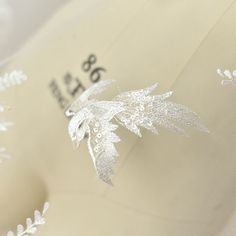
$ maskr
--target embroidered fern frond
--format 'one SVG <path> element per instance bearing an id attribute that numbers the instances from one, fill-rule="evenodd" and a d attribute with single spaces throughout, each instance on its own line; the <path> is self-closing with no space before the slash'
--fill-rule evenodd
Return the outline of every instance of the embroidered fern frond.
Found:
<path id="1" fill-rule="evenodd" d="M 7 131 L 9 127 L 13 125 L 13 123 L 12 122 L 4 121 L 0 121 L 0 132 L 2 132 Z M 10 157 L 10 155 L 6 153 L 6 148 L 4 147 L 0 147 L 0 164 L 2 163 L 4 159 L 9 159 Z M 6 109 L 6 107 L 2 105 L 0 105 L 0 112 L 4 112 Z"/>
<path id="2" fill-rule="evenodd" d="M 236 70 L 232 71 L 228 70 L 217 69 L 217 74 L 223 78 L 226 78 L 220 82 L 222 83 L 220 84 L 225 85 L 236 85 Z"/>
<path id="3" fill-rule="evenodd" d="M 0 78 L 0 91 L 3 91 L 10 87 L 21 84 L 26 80 L 27 80 L 27 76 L 21 71 L 13 71 L 10 73 L 6 73 L 1 77 Z M 9 127 L 13 125 L 13 123 L 8 121 L 0 120 L 0 132 L 7 131 Z M 5 148 L 0 148 L 0 162 L 1 164 L 2 160 L 11 157 L 4 151 L 6 151 Z M 5 112 L 3 111 L 9 110 L 9 107 L 2 105 L 0 105 L 0 112 Z"/>
<path id="4" fill-rule="evenodd" d="M 47 201 L 44 205 L 42 212 L 41 212 L 37 210 L 34 211 L 34 219 L 28 218 L 26 220 L 26 225 L 24 228 L 24 226 L 20 224 L 17 226 L 16 235 L 13 231 L 9 231 L 7 234 L 7 236 L 27 236 L 32 235 L 36 233 L 38 229 L 38 226 L 46 224 L 45 215 L 49 208 L 49 204 Z"/>
<path id="5" fill-rule="evenodd" d="M 27 80 L 27 76 L 21 71 L 13 71 L 10 73 L 6 73 L 1 77 L 0 78 L 0 91 L 3 91 L 10 87 L 17 85 L 19 85 L 26 80 Z"/>

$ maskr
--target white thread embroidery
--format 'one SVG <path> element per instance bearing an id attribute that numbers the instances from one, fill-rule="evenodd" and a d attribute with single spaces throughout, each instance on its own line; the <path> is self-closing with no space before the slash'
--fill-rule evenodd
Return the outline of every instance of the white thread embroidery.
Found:
<path id="1" fill-rule="evenodd" d="M 46 223 L 45 215 L 49 208 L 49 204 L 47 201 L 44 205 L 42 212 L 41 212 L 37 210 L 34 211 L 34 220 L 30 219 L 32 218 L 27 218 L 26 221 L 26 227 L 23 227 L 25 226 L 19 224 L 17 227 L 17 231 L 15 235 L 13 231 L 9 231 L 7 234 L 7 236 L 25 236 L 32 235 L 36 233 L 38 229 L 38 226 L 43 225 Z"/>
<path id="2" fill-rule="evenodd" d="M 235 86 L 236 84 L 236 70 L 232 71 L 228 70 L 217 69 L 217 74 L 223 78 L 227 78 L 223 80 L 222 79 L 221 84 L 225 86 L 228 85 Z"/>
<path id="3" fill-rule="evenodd" d="M 155 133 L 158 133 L 157 127 L 163 127 L 175 132 L 185 134 L 184 130 L 176 125 L 177 122 L 181 125 L 198 129 L 204 132 L 209 132 L 205 126 L 201 124 L 198 115 L 185 106 L 168 101 L 166 100 L 172 95 L 172 91 L 161 95 L 150 95 L 157 86 L 156 84 L 148 88 L 134 91 L 124 92 L 117 96 L 111 101 L 100 101 L 96 100 L 92 97 L 106 89 L 113 81 L 107 80 L 98 83 L 86 90 L 65 112 L 66 116 L 71 117 L 68 127 L 69 134 L 73 142 L 78 145 L 84 137 L 88 136 L 88 148 L 94 164 L 98 176 L 105 182 L 112 185 L 111 176 L 113 173 L 112 168 L 117 158 L 118 154 L 114 144 L 120 142 L 120 139 L 114 132 L 119 126 L 112 123 L 112 119 L 140 137 L 141 137 L 140 127 L 145 128 Z"/>
<path id="4" fill-rule="evenodd" d="M 0 91 L 4 91 L 10 87 L 17 85 L 19 85 L 26 80 L 27 80 L 27 76 L 21 71 L 13 71 L 10 73 L 6 73 L 4 76 L 0 77 Z M 7 131 L 9 127 L 11 127 L 13 124 L 14 123 L 2 120 L 0 122 L 0 132 Z M 10 157 L 11 156 L 6 153 L 6 149 L 4 147 L 0 147 L 0 161 L 1 163 L 3 159 L 10 158 Z M 9 109 L 10 108 L 3 105 L 0 105 L 0 112 L 3 112 Z"/>
<path id="5" fill-rule="evenodd" d="M 27 76 L 21 71 L 13 71 L 10 73 L 5 73 L 4 76 L 0 77 L 0 91 L 3 91 L 10 87 L 17 85 L 19 85 L 26 80 L 27 80 Z"/>

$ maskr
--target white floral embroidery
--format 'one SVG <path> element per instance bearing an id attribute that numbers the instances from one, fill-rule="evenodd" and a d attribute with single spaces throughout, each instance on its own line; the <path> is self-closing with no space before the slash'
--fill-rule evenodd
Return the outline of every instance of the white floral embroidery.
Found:
<path id="1" fill-rule="evenodd" d="M 217 74 L 221 76 L 223 78 L 227 78 L 223 80 L 221 82 L 222 85 L 228 85 L 235 86 L 236 84 L 236 70 L 232 71 L 228 70 L 217 69 Z"/>
<path id="2" fill-rule="evenodd" d="M 0 77 L 0 91 L 4 91 L 10 87 L 21 84 L 23 82 L 27 79 L 27 76 L 21 71 L 13 71 L 10 73 L 6 73 L 4 76 Z M 9 127 L 11 127 L 13 124 L 14 123 L 2 120 L 0 122 L 0 132 L 7 131 Z M 6 153 L 6 149 L 4 147 L 0 147 L 0 164 L 2 160 L 11 157 Z M 9 109 L 10 108 L 3 105 L 0 105 L 0 112 L 3 112 Z"/>
<path id="3" fill-rule="evenodd" d="M 45 215 L 48 210 L 49 206 L 49 204 L 47 201 L 44 205 L 42 212 L 41 212 L 37 210 L 34 211 L 34 220 L 30 219 L 32 218 L 27 218 L 26 221 L 26 227 L 20 224 L 17 226 L 17 230 L 16 235 L 13 231 L 9 231 L 7 234 L 7 236 L 25 236 L 32 235 L 36 233 L 38 229 L 37 227 L 46 223 Z"/>
<path id="4" fill-rule="evenodd" d="M 95 94 L 102 92 L 112 81 L 102 81 L 94 85 L 83 93 L 65 112 L 66 116 L 71 117 L 68 128 L 69 134 L 73 142 L 78 145 L 88 135 L 88 148 L 98 175 L 105 183 L 112 184 L 111 180 L 112 168 L 118 155 L 114 144 L 121 140 L 114 132 L 119 126 L 112 123 L 113 119 L 137 135 L 141 137 L 141 133 L 140 128 L 143 127 L 157 134 L 157 127 L 163 127 L 175 132 L 184 133 L 186 132 L 175 124 L 178 124 L 195 128 L 208 133 L 207 128 L 201 124 L 198 115 L 185 106 L 168 101 L 166 100 L 172 95 L 172 91 L 161 95 L 150 95 L 153 90 L 157 87 L 157 84 L 145 89 L 121 93 L 111 101 L 99 101 L 92 98 Z"/>

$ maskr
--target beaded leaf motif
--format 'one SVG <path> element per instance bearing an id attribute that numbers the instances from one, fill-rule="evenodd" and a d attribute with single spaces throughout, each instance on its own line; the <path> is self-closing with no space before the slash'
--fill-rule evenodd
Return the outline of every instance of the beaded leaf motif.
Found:
<path id="1" fill-rule="evenodd" d="M 208 132 L 207 128 L 201 123 L 198 115 L 185 106 L 171 102 L 167 100 L 172 94 L 172 91 L 161 95 L 151 95 L 158 85 L 156 84 L 148 88 L 134 91 L 124 92 L 117 96 L 111 101 L 99 101 L 93 98 L 93 96 L 105 90 L 113 81 L 107 80 L 98 83 L 92 86 L 83 93 L 65 112 L 66 116 L 71 117 L 68 127 L 69 134 L 71 138 L 77 145 L 88 135 L 88 148 L 98 176 L 105 182 L 112 185 L 111 176 L 113 173 L 112 168 L 116 161 L 118 154 L 114 144 L 119 142 L 120 138 L 113 132 L 118 128 L 117 124 L 112 123 L 112 119 L 140 137 L 142 136 L 140 129 L 141 127 L 158 134 L 157 127 L 164 127 L 174 132 L 185 133 L 184 129 L 178 126 L 177 123 L 188 127 L 192 127 L 204 132 Z"/>

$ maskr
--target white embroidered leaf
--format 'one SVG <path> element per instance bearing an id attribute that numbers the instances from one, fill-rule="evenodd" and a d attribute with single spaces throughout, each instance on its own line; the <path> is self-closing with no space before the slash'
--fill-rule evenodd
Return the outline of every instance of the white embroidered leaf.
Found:
<path id="1" fill-rule="evenodd" d="M 112 80 L 105 80 L 93 85 L 85 91 L 84 90 L 83 94 L 76 99 L 65 112 L 66 117 L 70 117 L 74 115 L 80 110 L 87 105 L 89 98 L 90 98 L 101 92 L 105 90 L 108 86 L 109 85 L 115 81 Z"/>
<path id="2" fill-rule="evenodd" d="M 125 92 L 117 96 L 114 100 L 119 101 L 124 103 L 125 111 L 122 112 L 116 115 L 119 121 L 119 123 L 137 135 L 141 137 L 141 133 L 139 127 L 145 128 L 155 133 L 158 133 L 157 127 L 163 127 L 168 129 L 174 132 L 185 133 L 183 129 L 176 124 L 195 128 L 205 132 L 209 131 L 201 123 L 198 115 L 185 106 L 168 101 L 166 101 L 172 94 L 172 92 L 168 92 L 164 94 L 160 95 L 155 95 L 151 96 L 150 93 L 157 87 L 155 85 L 145 89 L 133 91 Z"/>
<path id="3" fill-rule="evenodd" d="M 27 76 L 21 71 L 13 71 L 10 73 L 6 73 L 4 76 L 0 77 L 0 91 L 6 90 L 8 88 L 13 86 L 18 85 L 20 84 L 26 80 L 27 80 Z"/>
<path id="4" fill-rule="evenodd" d="M 27 218 L 26 221 L 26 227 L 25 229 L 23 225 L 18 225 L 17 228 L 17 236 L 25 236 L 32 235 L 36 233 L 38 229 L 37 230 L 37 226 L 42 225 L 46 223 L 45 218 L 43 217 L 47 211 L 49 207 L 49 203 L 47 201 L 44 205 L 42 212 L 42 214 L 40 211 L 36 210 L 34 212 L 34 222 L 31 218 Z M 7 233 L 7 236 L 13 236 L 15 235 L 12 230 Z"/>
<path id="5" fill-rule="evenodd" d="M 222 86 L 223 85 L 228 85 L 235 86 L 236 84 L 236 70 L 232 71 L 228 70 L 217 69 L 217 74 L 223 78 L 227 78 L 221 81 Z"/>
<path id="6" fill-rule="evenodd" d="M 33 226 L 32 226 L 26 230 L 26 233 L 29 234 L 35 234 L 37 232 L 37 228 Z"/>
<path id="7" fill-rule="evenodd" d="M 21 236 L 24 231 L 24 226 L 20 224 L 17 226 L 17 236 Z"/>
<path id="8" fill-rule="evenodd" d="M 85 108 L 81 110 L 81 112 L 76 113 L 72 118 L 69 123 L 68 127 L 68 131 L 71 138 L 72 142 L 74 142 L 78 145 L 80 142 L 85 136 L 87 131 L 88 131 L 88 127 L 87 124 L 92 117 L 94 116 L 90 110 L 86 108 Z"/>
<path id="9" fill-rule="evenodd" d="M 81 102 L 82 103 L 86 101 L 92 97 L 104 91 L 111 83 L 116 82 L 113 80 L 103 80 L 105 81 L 100 81 L 100 82 L 95 84 L 86 90 L 79 98 Z"/>
<path id="10" fill-rule="evenodd" d="M 34 217 L 35 223 L 40 225 L 42 220 L 42 216 L 40 212 L 37 210 L 35 210 L 34 215 Z"/>
<path id="11" fill-rule="evenodd" d="M 105 183 L 112 184 L 111 175 L 113 172 L 112 168 L 118 155 L 117 151 L 114 144 L 120 141 L 120 138 L 113 132 L 119 127 L 111 122 L 113 118 L 125 127 L 136 134 L 141 137 L 140 127 L 143 127 L 157 134 L 157 127 L 163 127 L 175 132 L 184 133 L 183 128 L 176 126 L 178 125 L 196 128 L 204 132 L 208 132 L 207 128 L 201 123 L 198 115 L 188 108 L 182 105 L 171 102 L 166 100 L 172 95 L 172 91 L 159 95 L 151 95 L 157 86 L 157 84 L 145 89 L 126 92 L 122 93 L 114 98 L 113 101 L 106 101 L 88 100 L 89 98 L 105 89 L 109 83 L 107 80 L 94 85 L 82 94 L 76 101 L 74 104 L 79 101 L 74 107 L 72 106 L 68 109 L 66 115 L 70 116 L 73 114 L 68 127 L 69 133 L 73 142 L 80 143 L 80 141 L 88 135 L 88 148 L 98 175 Z"/>
<path id="12" fill-rule="evenodd" d="M 21 71 L 14 71 L 10 73 L 6 73 L 3 77 L 0 77 L 0 91 L 6 90 L 8 88 L 12 86 L 20 84 L 27 79 L 27 76 Z M 2 132 L 7 131 L 9 127 L 13 125 L 13 123 L 12 122 L 4 121 L 0 121 L 0 132 Z M 0 163 L 2 159 L 3 158 L 9 158 L 9 155 L 0 151 Z M 10 109 L 9 108 L 2 105 L 0 105 L 0 112 L 4 112 L 6 109 Z M 5 153 L 5 150 L 4 151 Z"/>
<path id="13" fill-rule="evenodd" d="M 50 205 L 49 202 L 45 202 L 42 213 L 43 217 L 44 216 L 48 210 Z"/>
<path id="14" fill-rule="evenodd" d="M 41 218 L 41 214 L 40 211 L 36 210 L 35 209 L 34 214 L 35 220 L 37 220 Z"/>
<path id="15" fill-rule="evenodd" d="M 113 172 L 112 168 L 116 161 L 116 156 L 117 158 L 118 154 L 114 144 L 120 142 L 120 138 L 114 133 L 118 126 L 111 123 L 111 121 L 115 115 L 122 111 L 123 111 L 123 106 L 116 105 L 121 103 L 112 102 L 108 102 L 110 103 L 110 109 L 105 111 L 103 115 L 99 117 L 95 117 L 90 121 L 89 126 L 89 134 L 88 145 L 89 151 L 91 156 L 97 173 L 100 179 L 101 179 L 108 184 L 112 185 L 111 176 Z"/>
<path id="16" fill-rule="evenodd" d="M 26 227 L 29 228 L 32 226 L 33 222 L 31 218 L 27 218 L 26 221 Z"/>

